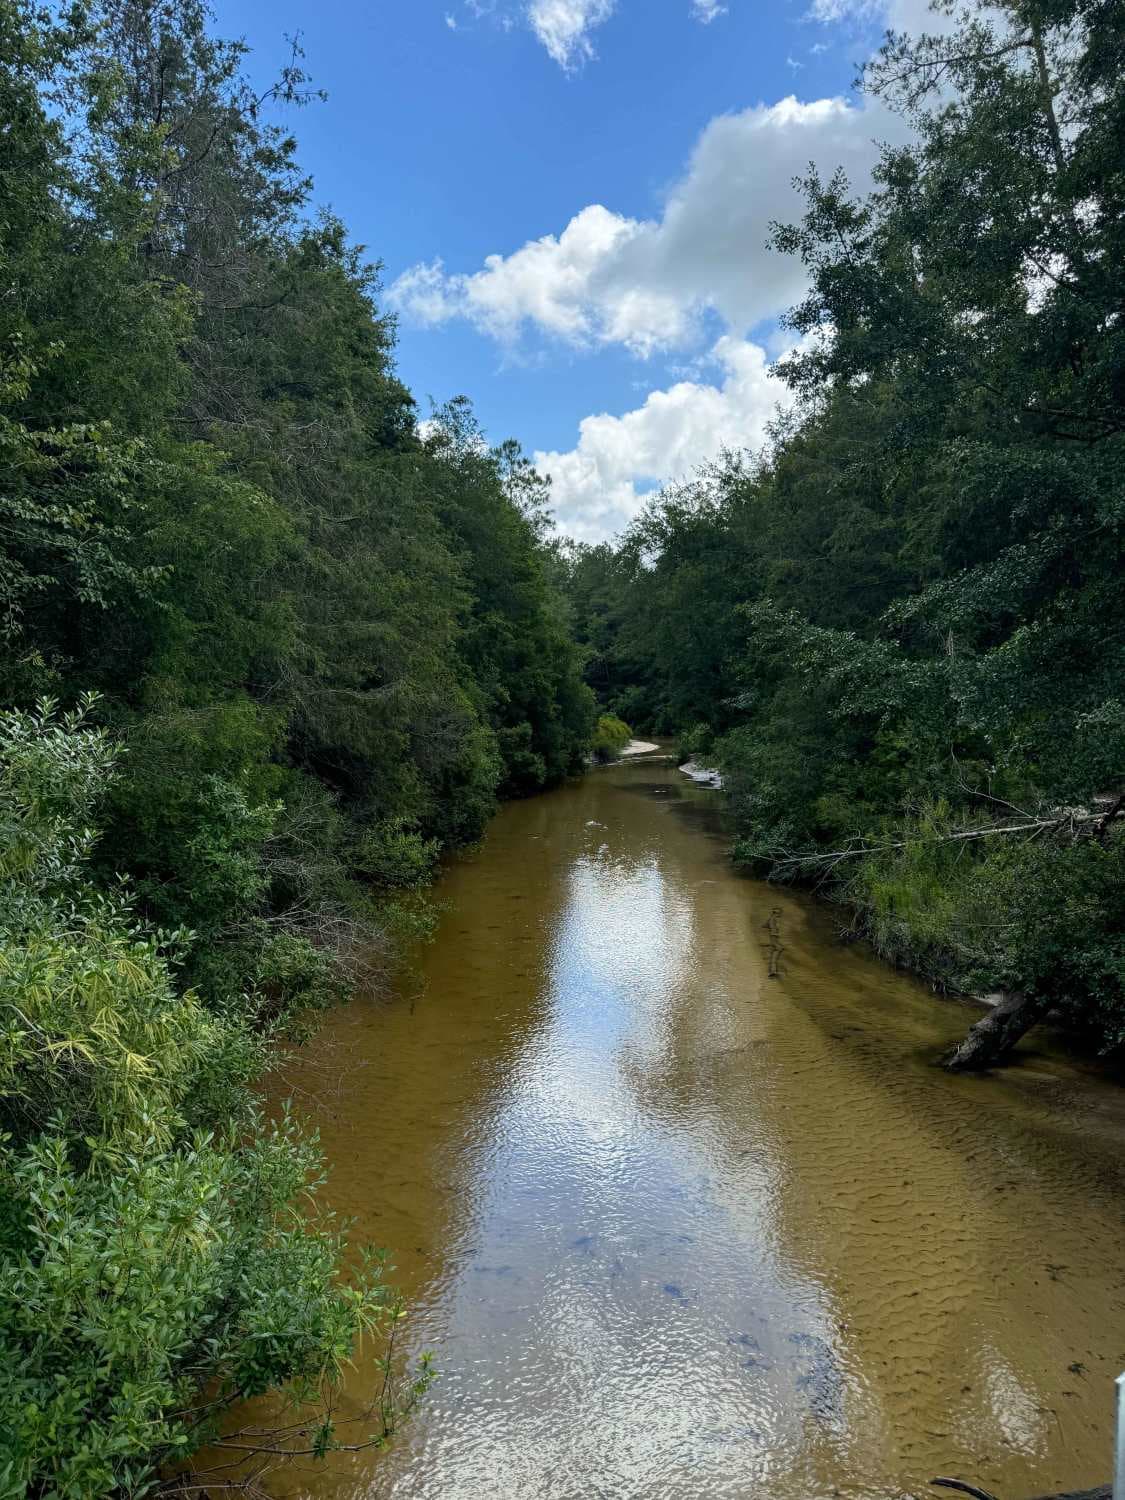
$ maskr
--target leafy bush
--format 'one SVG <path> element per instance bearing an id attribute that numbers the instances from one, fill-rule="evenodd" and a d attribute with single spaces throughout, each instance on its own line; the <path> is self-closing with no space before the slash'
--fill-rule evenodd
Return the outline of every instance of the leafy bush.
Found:
<path id="1" fill-rule="evenodd" d="M 600 715 L 597 721 L 591 745 L 591 752 L 595 761 L 605 763 L 619 759 L 622 752 L 632 738 L 632 731 L 622 720 L 612 715 Z"/>
<path id="2" fill-rule="evenodd" d="M 346 1284 L 340 1277 L 344 1240 L 328 1219 L 308 1216 L 306 1199 L 322 1179 L 317 1149 L 286 1120 L 268 1127 L 257 1116 L 250 1087 L 268 1061 L 267 1036 L 238 1011 L 217 1013 L 176 985 L 174 959 L 188 935 L 151 933 L 135 918 L 124 889 L 109 894 L 90 882 L 87 864 L 96 839 L 94 820 L 115 773 L 118 749 L 79 712 L 62 716 L 46 701 L 34 713 L 0 713 L 0 1187 L 0 1493 L 11 1497 L 52 1495 L 80 1500 L 146 1491 L 159 1464 L 184 1457 L 214 1432 L 214 1421 L 233 1402 L 279 1385 L 306 1399 L 338 1377 L 360 1334 L 386 1332 L 400 1311 L 373 1260 Z M 275 972 L 306 962 L 307 953 L 275 953 Z M 194 1406 L 205 1385 L 211 1391 L 206 1409 Z M 394 1423 L 393 1404 L 379 1420 Z"/>
<path id="3" fill-rule="evenodd" d="M 949 836 L 965 829 L 968 821 L 940 805 L 925 811 L 895 848 L 863 857 L 841 892 L 855 910 L 858 928 L 886 958 L 920 969 L 941 984 L 974 993 L 1014 990 L 1045 1000 L 1108 1051 L 1125 1041 L 1125 829 L 1107 829 L 1104 838 L 1088 831 L 1045 833 L 1033 842 L 1014 838 L 993 838 L 966 845 Z"/>
<path id="4" fill-rule="evenodd" d="M 680 734 L 676 752 L 679 765 L 692 760 L 705 760 L 713 754 L 715 746 L 715 735 L 710 725 L 704 722 L 698 722 Z"/>

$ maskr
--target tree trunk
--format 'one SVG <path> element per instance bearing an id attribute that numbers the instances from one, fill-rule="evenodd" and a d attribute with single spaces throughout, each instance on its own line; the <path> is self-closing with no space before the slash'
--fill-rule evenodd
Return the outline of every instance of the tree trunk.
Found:
<path id="1" fill-rule="evenodd" d="M 1060 175 L 1064 172 L 1066 164 L 1061 135 L 1054 104 L 1057 90 L 1050 77 L 1041 26 L 1035 19 L 1030 24 L 1032 43 L 1038 71 L 1042 101 L 1056 168 Z"/>
<path id="2" fill-rule="evenodd" d="M 1111 1491 L 1111 1486 L 1107 1485 L 1093 1489 L 1037 1497 L 1037 1500 L 1114 1500 Z M 996 1500 L 989 1493 L 958 1479 L 938 1478 L 930 1481 L 933 1486 L 957 1490 L 975 1497 L 979 1500 Z"/>
<path id="3" fill-rule="evenodd" d="M 1030 1028 L 1040 1020 L 1050 1007 L 1050 1001 L 1042 997 L 1029 997 L 1017 991 L 1009 994 L 984 1017 L 972 1026 L 965 1039 L 944 1058 L 944 1066 L 951 1071 L 971 1071 L 989 1068 L 1004 1058 Z"/>

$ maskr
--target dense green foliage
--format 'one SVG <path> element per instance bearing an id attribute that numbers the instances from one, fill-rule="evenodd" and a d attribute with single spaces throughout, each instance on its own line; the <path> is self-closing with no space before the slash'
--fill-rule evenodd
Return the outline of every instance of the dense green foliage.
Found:
<path id="1" fill-rule="evenodd" d="M 628 725 L 614 715 L 604 714 L 599 716 L 595 728 L 592 744 L 592 753 L 595 760 L 604 763 L 620 759 L 622 753 L 633 737 Z"/>
<path id="2" fill-rule="evenodd" d="M 317 1152 L 285 1122 L 267 1127 L 256 1117 L 250 1086 L 266 1062 L 271 1037 L 251 1013 L 216 1013 L 176 976 L 187 933 L 156 933 L 139 921 L 127 895 L 91 880 L 89 862 L 96 836 L 91 827 L 116 772 L 118 747 L 76 713 L 62 718 L 48 702 L 37 711 L 0 714 L 0 823 L 3 833 L 0 891 L 0 1494 L 85 1497 L 147 1491 L 154 1467 L 189 1454 L 231 1403 L 284 1382 L 300 1400 L 337 1377 L 359 1334 L 385 1335 L 400 1312 L 373 1262 L 345 1284 L 337 1276 L 343 1244 L 335 1225 L 294 1205 L 318 1183 Z M 380 1436 L 396 1419 L 393 1399 L 379 1411 Z M 211 1386 L 207 1409 L 193 1410 L 203 1385 Z M 331 1447 L 330 1427 L 317 1440 Z"/>
<path id="3" fill-rule="evenodd" d="M 1125 9 L 1115 0 L 1023 0 L 979 13 L 951 36 L 890 39 L 863 84 L 913 120 L 914 144 L 884 152 L 873 193 L 856 201 L 843 178 L 808 177 L 804 221 L 773 229 L 775 244 L 804 260 L 810 293 L 787 321 L 802 341 L 778 372 L 798 398 L 761 457 L 734 454 L 652 504 L 617 546 L 575 549 L 570 586 L 592 683 L 607 706 L 645 728 L 679 735 L 723 765 L 740 831 L 737 856 L 776 875 L 824 876 L 884 952 L 958 988 L 1018 989 L 1066 1007 L 1108 1047 L 1125 1039 L 1125 854 L 1119 797 L 1125 782 L 1125 67 Z"/>
<path id="4" fill-rule="evenodd" d="M 424 425 L 393 369 L 393 327 L 377 308 L 378 273 L 334 218 L 313 215 L 292 140 L 268 115 L 311 98 L 298 55 L 261 97 L 244 81 L 244 47 L 215 39 L 197 0 L 99 0 L 63 13 L 0 0 L 0 687 L 0 811 L 6 840 L 0 872 L 0 1277 L 0 1494 L 88 1496 L 144 1491 L 156 1465 L 200 1440 L 190 1404 L 207 1384 L 220 1405 L 276 1383 L 330 1380 L 358 1334 L 395 1316 L 376 1276 L 338 1281 L 339 1235 L 295 1210 L 316 1154 L 290 1127 L 265 1128 L 254 1115 L 253 1086 L 279 1040 L 377 960 L 443 851 L 478 838 L 500 795 L 535 791 L 584 764 L 595 715 L 570 636 L 539 479 L 512 443 L 489 451 L 462 401 Z"/>

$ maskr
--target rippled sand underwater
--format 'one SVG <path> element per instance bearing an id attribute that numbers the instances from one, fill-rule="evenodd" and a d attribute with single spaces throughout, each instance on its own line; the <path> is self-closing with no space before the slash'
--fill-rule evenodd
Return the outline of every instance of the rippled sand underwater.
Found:
<path id="1" fill-rule="evenodd" d="M 739 877 L 725 860 L 715 793 L 694 789 L 665 762 L 643 760 L 592 773 L 580 784 L 503 809 L 480 852 L 450 867 L 439 894 L 449 903 L 439 934 L 389 1005 L 360 1000 L 336 1015 L 283 1079 L 317 1120 L 332 1167 L 330 1199 L 366 1239 L 389 1247 L 411 1308 L 407 1337 L 413 1350 L 435 1349 L 442 1377 L 389 1452 L 275 1471 L 267 1485 L 277 1495 L 465 1500 L 825 1500 L 926 1495 L 933 1474 L 958 1474 L 1008 1500 L 1105 1481 L 1111 1469 L 1113 1376 L 1125 1367 L 1125 1089 L 1040 1044 L 1018 1067 L 986 1080 L 945 1075 L 931 1061 L 972 1016 L 833 938 L 832 916 L 809 901 Z M 368 1392 L 357 1375 L 343 1408 L 358 1411 Z"/>

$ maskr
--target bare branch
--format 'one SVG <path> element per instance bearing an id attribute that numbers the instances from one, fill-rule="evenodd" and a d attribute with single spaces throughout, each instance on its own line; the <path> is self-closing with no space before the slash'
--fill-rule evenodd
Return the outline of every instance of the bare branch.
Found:
<path id="1" fill-rule="evenodd" d="M 818 866 L 833 867 L 842 861 L 872 854 L 897 851 L 923 844 L 932 845 L 969 842 L 992 837 L 1024 833 L 1034 836 L 1053 829 L 1070 828 L 1074 833 L 1094 823 L 1104 828 L 1125 809 L 1125 795 L 1108 813 L 1069 809 L 1050 817 L 1034 818 L 1018 823 L 988 825 L 946 834 L 925 836 L 879 843 L 869 843 L 858 840 L 844 849 L 785 856 L 774 860 L 775 869 L 812 868 Z"/>
<path id="2" fill-rule="evenodd" d="M 951 1478 L 937 1477 L 930 1481 L 931 1485 L 959 1491 L 968 1494 L 978 1500 L 996 1500 L 996 1498 L 988 1492 L 965 1482 Z"/>

